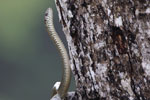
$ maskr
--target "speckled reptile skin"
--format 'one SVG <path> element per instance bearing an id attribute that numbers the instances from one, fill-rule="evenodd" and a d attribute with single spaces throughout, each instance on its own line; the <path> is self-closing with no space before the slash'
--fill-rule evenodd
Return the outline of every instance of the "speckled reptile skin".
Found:
<path id="1" fill-rule="evenodd" d="M 68 55 L 63 43 L 62 42 L 57 33 L 55 30 L 53 22 L 53 12 L 51 8 L 49 8 L 46 10 L 45 17 L 45 22 L 48 33 L 50 37 L 54 42 L 58 50 L 59 51 L 63 61 L 63 74 L 62 79 L 60 85 L 58 89 L 55 87 L 54 86 L 52 93 L 53 91 L 52 96 L 53 96 L 58 93 L 61 98 L 64 98 L 66 94 L 70 84 L 71 74 L 69 59 Z"/>

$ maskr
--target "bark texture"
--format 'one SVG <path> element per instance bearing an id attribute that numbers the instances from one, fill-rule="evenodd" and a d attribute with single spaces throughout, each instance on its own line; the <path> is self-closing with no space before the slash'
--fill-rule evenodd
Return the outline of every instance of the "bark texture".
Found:
<path id="1" fill-rule="evenodd" d="M 66 97 L 67 100 L 150 100 L 150 0 L 56 0 L 56 4 L 61 24 L 62 24 L 64 33 L 65 33 L 68 44 L 71 66 L 75 79 L 76 85 L 76 89 L 74 94 L 71 98 Z"/>

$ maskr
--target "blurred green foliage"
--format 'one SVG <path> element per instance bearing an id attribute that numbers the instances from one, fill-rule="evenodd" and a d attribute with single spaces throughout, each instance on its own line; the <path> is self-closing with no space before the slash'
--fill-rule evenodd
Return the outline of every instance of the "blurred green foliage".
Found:
<path id="1" fill-rule="evenodd" d="M 63 35 L 65 35 L 61 31 L 61 26 L 58 20 L 57 13 L 55 7 L 54 0 L 8 0 L 0 0 L 0 100 L 49 100 L 52 86 L 55 82 L 61 80 L 61 72 L 62 74 L 61 65 L 61 60 L 56 48 L 49 38 L 45 28 L 44 21 L 44 15 L 45 11 L 48 7 L 52 7 L 54 9 L 55 25 L 62 38 L 65 39 Z"/>

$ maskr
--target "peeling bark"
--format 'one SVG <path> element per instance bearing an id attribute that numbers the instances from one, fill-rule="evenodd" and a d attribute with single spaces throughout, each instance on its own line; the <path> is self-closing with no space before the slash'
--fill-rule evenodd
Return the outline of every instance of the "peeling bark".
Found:
<path id="1" fill-rule="evenodd" d="M 75 77 L 76 87 L 75 93 L 71 99 L 66 98 L 66 100 L 146 100 L 150 100 L 150 1 L 148 0 L 56 0 L 56 4 L 61 24 L 62 24 L 64 33 L 65 33 L 68 44 L 69 52 L 70 56 L 71 68 Z"/>

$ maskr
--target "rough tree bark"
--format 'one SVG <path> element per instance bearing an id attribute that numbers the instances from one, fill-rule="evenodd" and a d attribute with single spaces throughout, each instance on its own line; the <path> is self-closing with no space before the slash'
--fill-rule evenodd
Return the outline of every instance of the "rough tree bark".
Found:
<path id="1" fill-rule="evenodd" d="M 61 24 L 62 24 L 64 33 L 65 33 L 68 44 L 71 66 L 75 79 L 76 84 L 76 88 L 75 92 L 67 96 L 65 100 L 150 100 L 150 0 L 56 0 L 56 4 Z"/>

